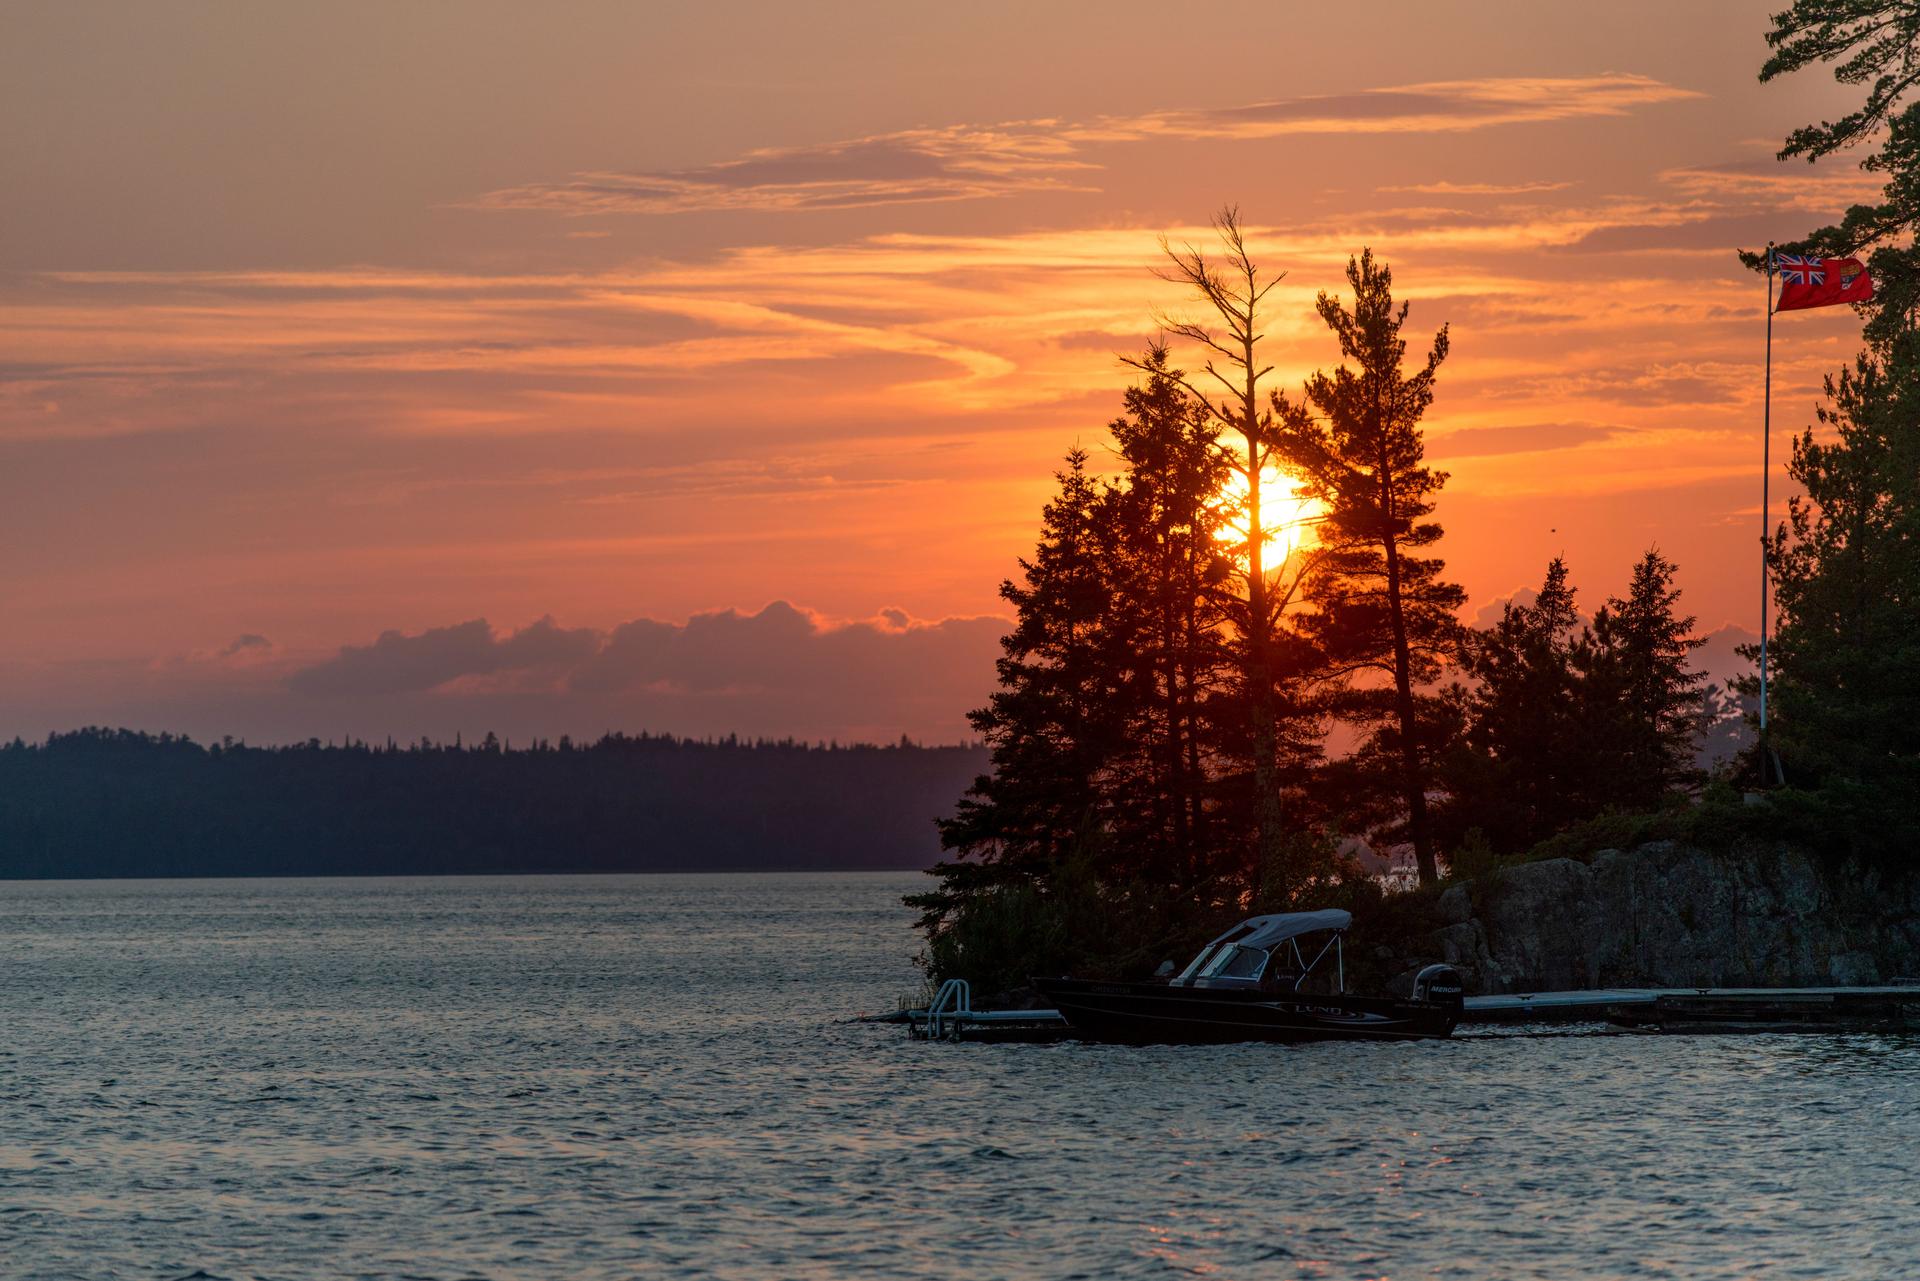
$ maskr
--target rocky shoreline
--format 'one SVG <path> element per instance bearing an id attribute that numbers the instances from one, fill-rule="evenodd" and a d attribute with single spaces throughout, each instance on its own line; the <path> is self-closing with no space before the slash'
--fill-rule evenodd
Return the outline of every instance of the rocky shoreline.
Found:
<path id="1" fill-rule="evenodd" d="M 1874 871 L 1851 864 L 1830 867 L 1789 844 L 1753 844 L 1718 853 L 1663 840 L 1628 850 L 1602 850 L 1589 863 L 1565 857 L 1518 865 L 1444 890 L 1435 901 L 1436 927 L 1409 938 L 1389 964 L 1402 971 L 1389 986 L 1408 989 L 1419 965 L 1439 959 L 1462 969 L 1470 995 L 1616 987 L 1766 986 L 1773 987 L 1873 984 L 1920 976 L 1920 876 L 1894 882 Z"/>

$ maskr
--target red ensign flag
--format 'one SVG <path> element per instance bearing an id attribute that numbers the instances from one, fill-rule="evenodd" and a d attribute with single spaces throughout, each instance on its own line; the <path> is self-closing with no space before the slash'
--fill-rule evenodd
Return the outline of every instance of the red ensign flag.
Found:
<path id="1" fill-rule="evenodd" d="M 1855 258 L 1820 258 L 1776 252 L 1773 261 L 1781 282 L 1776 311 L 1798 310 L 1847 303 L 1867 302 L 1874 297 L 1873 283 L 1863 264 Z"/>

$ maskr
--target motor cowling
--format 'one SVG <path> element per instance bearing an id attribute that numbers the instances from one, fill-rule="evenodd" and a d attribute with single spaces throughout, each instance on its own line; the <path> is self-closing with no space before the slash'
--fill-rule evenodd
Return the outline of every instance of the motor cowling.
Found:
<path id="1" fill-rule="evenodd" d="M 1454 966 L 1436 962 L 1425 967 L 1416 974 L 1413 986 L 1413 996 L 1415 1000 L 1443 1005 L 1457 1014 L 1463 1009 L 1464 987 L 1462 975 Z"/>

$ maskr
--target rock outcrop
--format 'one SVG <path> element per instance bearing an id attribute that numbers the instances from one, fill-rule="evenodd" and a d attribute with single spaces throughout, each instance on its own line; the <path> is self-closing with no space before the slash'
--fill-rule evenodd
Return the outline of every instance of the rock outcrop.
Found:
<path id="1" fill-rule="evenodd" d="M 1487 993 L 1627 986 L 1802 986 L 1880 983 L 1920 975 L 1920 876 L 1891 880 L 1855 866 L 1829 870 L 1790 845 L 1766 845 L 1719 853 L 1658 841 L 1632 850 L 1602 850 L 1590 863 L 1562 858 L 1520 865 L 1446 890 L 1436 902 L 1437 927 L 1415 943 L 1409 961 L 1446 960 L 1465 971 L 1469 992 Z"/>

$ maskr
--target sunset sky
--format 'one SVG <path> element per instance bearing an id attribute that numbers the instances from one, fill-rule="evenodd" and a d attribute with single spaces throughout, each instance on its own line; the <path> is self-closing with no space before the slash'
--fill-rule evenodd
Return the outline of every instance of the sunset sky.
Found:
<path id="1" fill-rule="evenodd" d="M 1284 386 L 1338 357 L 1311 304 L 1363 245 L 1389 261 L 1421 335 L 1450 322 L 1453 346 L 1429 421 L 1429 457 L 1453 475 L 1439 508 L 1450 566 L 1479 613 L 1566 555 L 1588 606 L 1623 586 L 1632 559 L 1655 542 L 1674 560 L 1703 630 L 1756 625 L 1763 286 L 1733 252 L 1804 234 L 1872 186 L 1847 162 L 1776 164 L 1785 132 L 1843 109 L 1851 94 L 1812 74 L 1760 87 L 1768 1 L 1731 3 L 1214 4 L 1183 23 L 1167 4 L 702 4 L 6 5 L 0 21 L 0 736 L 103 723 L 265 739 L 655 730 L 954 740 L 990 682 L 1002 607 L 995 588 L 1030 544 L 1054 464 L 1074 442 L 1098 446 L 1155 314 L 1185 301 L 1153 275 L 1158 237 L 1203 240 L 1211 211 L 1238 203 L 1262 262 L 1286 275 L 1271 332 Z M 1776 462 L 1857 336 L 1854 316 L 1839 308 L 1780 320 L 1775 375 Z"/>

